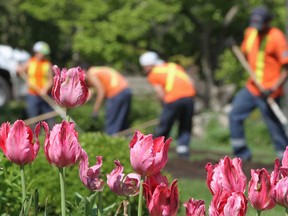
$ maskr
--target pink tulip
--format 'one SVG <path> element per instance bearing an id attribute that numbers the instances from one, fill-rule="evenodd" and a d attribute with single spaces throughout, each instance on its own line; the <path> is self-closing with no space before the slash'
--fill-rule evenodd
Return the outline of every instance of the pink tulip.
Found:
<path id="1" fill-rule="evenodd" d="M 78 140 L 78 134 L 74 127 L 74 123 L 63 120 L 61 124 L 55 124 L 50 133 L 49 132 L 49 127 L 46 122 L 42 122 L 46 134 L 44 148 L 45 154 L 47 159 L 50 164 L 61 168 L 73 165 L 77 163 L 80 158 L 82 149 Z M 34 130 L 39 131 L 40 129 L 40 125 Z"/>
<path id="2" fill-rule="evenodd" d="M 130 161 L 133 168 L 136 172 L 142 176 L 149 176 L 160 172 L 162 168 L 166 165 L 168 158 L 168 152 L 170 144 L 173 139 L 170 138 L 164 142 L 164 136 L 153 139 L 153 137 L 151 134 L 144 136 L 140 131 L 136 131 L 130 143 Z"/>
<path id="3" fill-rule="evenodd" d="M 127 175 L 123 174 L 124 168 L 121 164 L 119 160 L 115 160 L 114 163 L 116 164 L 116 168 L 109 174 L 107 174 L 107 183 L 112 192 L 120 196 L 134 196 L 138 194 L 139 192 L 141 177 L 140 175 L 135 173 L 131 173 Z"/>
<path id="4" fill-rule="evenodd" d="M 238 192 L 227 193 L 226 191 L 220 190 L 213 196 L 213 198 L 209 207 L 209 216 L 245 216 L 247 211 L 248 203 L 248 202 L 245 196 L 242 192 L 238 191 Z"/>
<path id="5" fill-rule="evenodd" d="M 82 182 L 89 190 L 94 191 L 102 191 L 104 187 L 104 181 L 100 176 L 101 173 L 100 170 L 102 166 L 102 156 L 97 156 L 96 159 L 97 161 L 95 165 L 91 167 L 89 167 L 89 163 L 87 154 L 82 148 L 82 151 L 79 164 L 79 175 Z"/>
<path id="6" fill-rule="evenodd" d="M 272 192 L 272 197 L 276 202 L 277 204 L 286 208 L 288 208 L 288 176 L 286 176 L 278 181 Z"/>
<path id="7" fill-rule="evenodd" d="M 177 214 L 179 206 L 179 195 L 178 191 L 177 180 L 174 180 L 171 185 L 171 187 L 169 187 L 166 177 L 161 177 L 160 173 L 157 173 L 156 176 L 149 176 L 143 184 L 144 194 L 144 196 L 146 200 L 146 205 L 148 209 L 151 216 L 174 216 Z M 164 182 L 162 182 L 157 185 L 156 184 L 159 179 L 160 181 L 164 180 Z"/>
<path id="8" fill-rule="evenodd" d="M 281 171 L 280 170 L 281 177 L 285 177 L 288 176 L 288 146 L 287 146 L 285 151 L 284 152 L 282 161 L 282 165 L 280 169 Z"/>
<path id="9" fill-rule="evenodd" d="M 276 182 L 275 179 L 276 181 L 274 174 L 275 172 L 270 176 L 266 169 L 262 168 L 261 170 L 257 169 L 256 172 L 253 168 L 251 171 L 251 180 L 249 181 L 248 192 L 248 198 L 250 202 L 251 205 L 258 211 L 268 210 L 274 208 L 276 204 L 276 202 L 271 198 L 271 194 Z"/>
<path id="10" fill-rule="evenodd" d="M 53 68 L 52 68 L 55 74 L 54 79 L 54 84 L 52 90 L 52 95 L 56 102 L 60 105 L 69 108 L 71 108 L 79 106 L 85 103 L 88 97 L 88 88 L 85 82 L 85 72 L 80 67 L 74 68 L 72 68 L 67 71 L 67 69 L 63 68 L 61 72 L 57 65 L 54 65 Z"/>
<path id="11" fill-rule="evenodd" d="M 227 202 L 224 208 L 224 216 L 242 216 L 246 215 L 247 210 L 247 206 L 248 202 L 246 198 L 242 192 L 233 192 L 229 198 L 228 197 Z"/>
<path id="12" fill-rule="evenodd" d="M 203 200 L 196 200 L 192 198 L 186 202 L 182 205 L 186 208 L 186 216 L 204 216 L 206 215 L 205 210 L 205 204 Z"/>
<path id="13" fill-rule="evenodd" d="M 287 146 L 285 151 L 284 152 L 282 162 L 282 166 L 288 168 L 288 146 Z"/>
<path id="14" fill-rule="evenodd" d="M 16 120 L 12 127 L 9 122 L 1 124 L 0 133 L 0 147 L 3 152 L 8 159 L 13 163 L 20 165 L 24 165 L 33 162 L 36 157 L 38 153 L 40 146 L 38 139 L 33 144 L 33 133 L 30 127 L 25 125 L 24 121 L 20 120 Z"/>
<path id="15" fill-rule="evenodd" d="M 227 156 L 225 156 L 224 159 L 221 159 L 218 164 L 217 163 L 214 167 L 211 163 L 207 163 L 206 168 L 205 166 L 207 173 L 207 183 L 208 187 L 213 195 L 217 193 L 217 189 L 221 189 L 222 188 L 229 193 L 232 192 L 237 192 L 239 191 L 244 193 L 245 192 L 246 184 L 246 177 L 243 171 L 242 170 L 242 163 L 241 159 L 237 158 L 231 159 Z"/>

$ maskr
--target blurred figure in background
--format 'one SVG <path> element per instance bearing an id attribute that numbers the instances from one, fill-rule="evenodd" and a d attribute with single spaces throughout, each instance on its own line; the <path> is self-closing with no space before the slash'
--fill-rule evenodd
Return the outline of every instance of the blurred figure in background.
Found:
<path id="1" fill-rule="evenodd" d="M 105 132 L 110 135 L 116 134 L 117 133 L 128 128 L 129 126 L 129 122 L 128 118 L 130 110 L 132 94 L 127 81 L 121 73 L 110 67 L 104 66 L 99 67 L 93 66 L 87 69 L 86 78 L 88 86 L 92 88 L 97 95 L 93 109 L 92 118 L 97 119 L 99 110 L 104 100 L 106 99 L 105 116 Z"/>
<path id="2" fill-rule="evenodd" d="M 162 113 L 160 118 L 160 122 L 155 131 L 155 137 L 163 136 L 168 137 L 175 120 L 179 121 L 177 144 L 176 150 L 179 157 L 189 158 L 189 146 L 191 138 L 192 123 L 192 119 L 194 111 L 194 102 L 193 97 L 195 96 L 196 92 L 191 79 L 180 65 L 173 63 L 166 63 L 161 59 L 159 57 L 157 53 L 149 51 L 141 55 L 139 59 L 140 64 L 144 69 L 144 71 L 147 76 L 148 81 L 153 87 L 163 107 Z"/>
<path id="3" fill-rule="evenodd" d="M 254 71 L 257 83 L 261 84 L 261 88 L 257 86 L 253 80 L 249 78 L 245 87 L 237 93 L 233 101 L 233 107 L 229 117 L 230 122 L 231 142 L 234 155 L 244 160 L 251 160 L 252 155 L 246 143 L 245 135 L 243 125 L 244 121 L 253 110 L 257 107 L 259 108 L 267 125 L 274 144 L 277 156 L 281 159 L 285 149 L 288 144 L 288 140 L 285 131 L 280 122 L 272 111 L 267 102 L 267 97 L 273 97 L 278 104 L 283 92 L 282 90 L 282 86 L 287 78 L 288 70 L 288 49 L 285 36 L 278 28 L 272 27 L 269 25 L 273 17 L 269 10 L 265 7 L 261 6 L 254 9 L 251 15 L 248 29 L 246 29 L 241 48 L 252 70 Z"/>
<path id="4" fill-rule="evenodd" d="M 50 61 L 48 60 L 47 56 L 50 55 L 50 48 L 47 42 L 39 41 L 34 44 L 33 49 L 34 55 L 25 63 L 19 66 L 17 71 L 21 76 L 25 78 L 28 88 L 28 93 L 26 103 L 26 111 L 28 118 L 31 118 L 42 114 L 47 113 L 53 110 L 47 102 L 42 98 L 51 94 L 51 89 L 53 85 L 53 78 L 52 65 Z M 50 128 L 54 125 L 55 122 L 54 117 L 46 120 Z"/>

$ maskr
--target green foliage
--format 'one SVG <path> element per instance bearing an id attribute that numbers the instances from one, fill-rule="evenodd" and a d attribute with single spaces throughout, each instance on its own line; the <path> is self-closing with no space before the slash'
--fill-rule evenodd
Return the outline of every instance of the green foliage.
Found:
<path id="1" fill-rule="evenodd" d="M 60 190 L 58 174 L 58 169 L 49 165 L 44 155 L 43 148 L 41 148 L 38 156 L 34 162 L 30 165 L 25 166 L 26 181 L 28 185 L 27 189 L 30 194 L 37 188 L 39 192 L 39 211 L 42 212 L 46 211 L 47 215 L 54 215 L 60 213 L 60 197 L 59 190 Z M 119 159 L 121 163 L 125 168 L 124 172 L 127 174 L 133 172 L 130 164 L 129 153 L 129 141 L 123 138 L 110 137 L 100 133 L 80 133 L 79 136 L 80 143 L 87 153 L 89 157 L 91 167 L 95 162 L 96 155 L 103 155 L 103 165 L 101 170 L 102 176 L 106 183 L 106 174 L 110 173 L 115 167 L 113 160 Z M 11 164 L 5 157 L 1 162 L 3 169 L 1 174 L 0 184 L 1 188 L 0 193 L 0 212 L 6 212 L 12 215 L 14 215 L 21 210 L 21 193 L 20 178 L 16 164 Z M 66 201 L 73 203 L 75 199 L 75 191 L 84 197 L 88 197 L 93 194 L 84 186 L 80 180 L 77 165 L 75 165 L 66 169 Z M 109 187 L 106 184 L 102 194 L 105 199 L 103 199 L 103 208 L 107 207 L 116 202 L 116 206 L 111 211 L 115 213 L 118 205 L 125 197 L 118 197 L 110 191 Z M 131 200 L 132 210 L 135 213 L 137 204 L 137 198 L 132 198 Z M 69 211 L 72 212 L 71 204 Z M 72 215 L 78 215 L 73 213 Z"/>
<path id="2" fill-rule="evenodd" d="M 236 59 L 236 58 L 229 49 L 228 49 L 224 51 L 224 53 L 220 56 L 219 61 L 219 68 L 216 70 L 215 75 L 216 80 L 217 80 L 225 84 L 231 84 L 231 83 L 236 85 L 237 89 L 239 89 L 245 85 L 246 80 L 248 76 L 248 72 L 245 71 L 242 66 Z"/>
<path id="3" fill-rule="evenodd" d="M 0 114 L 1 112 L 0 119 L 0 124 L 4 122 L 13 122 L 17 120 L 18 119 L 24 119 L 26 118 L 25 109 L 25 104 L 22 102 L 18 102 L 14 101 L 2 107 L 0 107 Z"/>

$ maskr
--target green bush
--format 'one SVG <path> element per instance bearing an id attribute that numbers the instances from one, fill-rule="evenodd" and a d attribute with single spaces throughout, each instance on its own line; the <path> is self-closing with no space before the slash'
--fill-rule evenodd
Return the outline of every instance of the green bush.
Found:
<path id="1" fill-rule="evenodd" d="M 46 204 L 48 206 L 47 211 L 47 215 L 57 215 L 60 211 L 60 188 L 59 183 L 58 170 L 56 167 L 52 167 L 47 161 L 43 151 L 43 147 L 41 147 L 39 154 L 35 161 L 30 165 L 25 166 L 26 182 L 28 192 L 33 193 L 37 187 L 39 194 L 39 202 L 40 210 L 43 212 Z M 89 157 L 89 166 L 93 166 L 96 162 L 96 156 L 100 155 L 103 156 L 103 164 L 101 172 L 106 183 L 106 174 L 110 173 L 115 168 L 114 161 L 115 159 L 119 159 L 124 168 L 124 173 L 127 174 L 133 171 L 130 164 L 129 143 L 131 141 L 124 138 L 111 137 L 100 133 L 80 133 L 79 136 L 80 143 L 87 153 Z M 4 157 L 1 164 L 3 170 L 0 174 L 1 178 L 0 183 L 1 188 L 0 193 L 0 213 L 6 212 L 10 215 L 16 215 L 20 212 L 21 196 L 21 191 L 19 169 L 16 164 L 12 164 Z M 66 200 L 73 204 L 74 202 L 76 192 L 84 196 L 90 196 L 91 192 L 82 184 L 79 177 L 78 166 L 76 165 L 66 169 Z M 114 203 L 120 204 L 124 197 L 118 197 L 110 191 L 109 187 L 106 184 L 103 193 L 103 208 Z M 137 196 L 131 198 L 132 208 L 132 212 L 136 213 L 136 208 L 138 200 Z M 116 212 L 118 205 L 113 208 L 112 212 Z M 71 215 L 75 215 L 71 208 L 69 211 Z M 71 205 L 67 205 L 68 208 L 72 206 Z"/>
<path id="2" fill-rule="evenodd" d="M 129 114 L 129 118 L 130 126 L 133 127 L 141 125 L 146 122 L 153 119 L 158 118 L 159 114 L 160 114 L 161 108 L 160 104 L 155 100 L 151 99 L 151 96 L 143 97 L 137 96 L 133 96 L 132 99 L 131 109 Z M 83 131 L 96 132 L 104 132 L 104 127 L 105 115 L 106 115 L 104 106 L 102 106 L 100 110 L 98 120 L 93 120 L 90 116 L 91 111 L 92 113 L 93 102 L 89 102 L 82 106 L 69 110 L 67 111 L 72 118 L 78 125 Z M 148 128 L 142 132 L 149 132 L 154 131 Z M 62 120 L 58 117 L 57 120 L 59 122 Z"/>
<path id="3" fill-rule="evenodd" d="M 220 82 L 226 84 L 235 84 L 237 89 L 238 89 L 244 86 L 247 78 L 249 74 L 245 71 L 241 65 L 233 55 L 231 51 L 227 48 L 219 58 L 219 66 L 217 70 L 215 72 L 215 78 Z"/>
<path id="4" fill-rule="evenodd" d="M 13 101 L 2 107 L 0 107 L 0 114 L 1 112 L 0 119 L 0 124 L 4 122 L 10 121 L 8 122 L 13 122 L 18 119 L 24 119 L 26 118 L 25 109 L 25 103 L 21 101 L 15 102 L 17 101 Z"/>

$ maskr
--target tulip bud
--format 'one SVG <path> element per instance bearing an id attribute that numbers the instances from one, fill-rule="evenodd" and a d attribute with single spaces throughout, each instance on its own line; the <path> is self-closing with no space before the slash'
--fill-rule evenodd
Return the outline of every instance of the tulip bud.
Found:
<path id="1" fill-rule="evenodd" d="M 82 149 L 78 140 L 78 134 L 74 127 L 74 123 L 63 120 L 61 124 L 55 124 L 50 133 L 49 132 L 49 127 L 46 122 L 42 122 L 42 124 L 46 133 L 44 148 L 45 154 L 47 159 L 50 164 L 59 167 L 64 167 L 71 166 L 77 163 L 81 155 Z"/>
<path id="2" fill-rule="evenodd" d="M 52 68 L 55 74 L 54 79 L 54 84 L 52 90 L 52 96 L 54 99 L 58 104 L 67 108 L 71 108 L 79 106 L 85 103 L 88 97 L 88 88 L 85 82 L 85 72 L 80 67 L 74 68 L 72 68 L 67 71 L 67 69 L 63 68 L 61 72 L 58 66 L 54 65 Z"/>
<path id="3" fill-rule="evenodd" d="M 227 191 L 228 192 L 235 192 L 240 191 L 244 193 L 245 192 L 246 184 L 246 177 L 242 169 L 242 163 L 241 159 L 237 158 L 230 159 L 228 156 L 225 156 L 224 159 L 221 159 L 218 164 L 214 165 L 214 167 L 211 163 L 207 163 L 206 168 L 205 166 L 207 173 L 207 183 L 208 187 L 213 195 L 217 193 L 217 190 L 221 190 L 223 189 Z"/>
<path id="4" fill-rule="evenodd" d="M 203 200 L 196 200 L 192 198 L 186 202 L 182 205 L 186 208 L 186 216 L 204 216 L 206 215 L 205 210 L 205 204 Z"/>
<path id="5" fill-rule="evenodd" d="M 274 186 L 271 182 L 271 178 L 269 174 L 265 168 L 260 169 L 262 170 L 257 169 L 256 172 L 253 168 L 251 171 L 251 180 L 249 181 L 248 192 L 248 196 L 250 203 L 256 210 L 261 211 L 271 209 L 276 205 L 275 201 L 271 198 L 271 193 Z"/>
<path id="6" fill-rule="evenodd" d="M 279 205 L 283 207 L 288 208 L 288 176 L 286 176 L 286 177 L 279 180 L 274 188 L 272 192 L 272 197 L 276 202 Z"/>
<path id="7" fill-rule="evenodd" d="M 164 136 L 153 139 L 152 134 L 144 136 L 140 131 L 136 131 L 130 143 L 130 161 L 132 166 L 135 171 L 142 176 L 149 176 L 157 173 L 161 171 L 161 170 L 166 164 L 168 160 L 168 152 L 170 144 L 173 139 L 170 138 L 164 142 Z"/>
<path id="8" fill-rule="evenodd" d="M 146 201 L 146 205 L 149 211 L 149 214 L 152 216 L 166 215 L 173 216 L 177 215 L 178 210 L 179 206 L 179 198 L 178 185 L 177 187 L 178 181 L 176 180 L 173 181 L 170 187 L 166 178 L 167 177 L 161 177 L 161 173 L 157 173 L 156 176 L 152 175 L 148 177 L 147 178 L 143 184 L 144 194 L 145 199 Z M 157 181 L 161 181 L 157 183 Z"/>
<path id="9" fill-rule="evenodd" d="M 24 165 L 33 162 L 36 157 L 38 153 L 40 146 L 38 139 L 33 144 L 33 133 L 30 127 L 25 125 L 24 121 L 18 119 L 11 127 L 9 122 L 1 124 L 0 133 L 0 147 L 3 152 L 8 159 L 13 163 L 20 165 Z"/>

